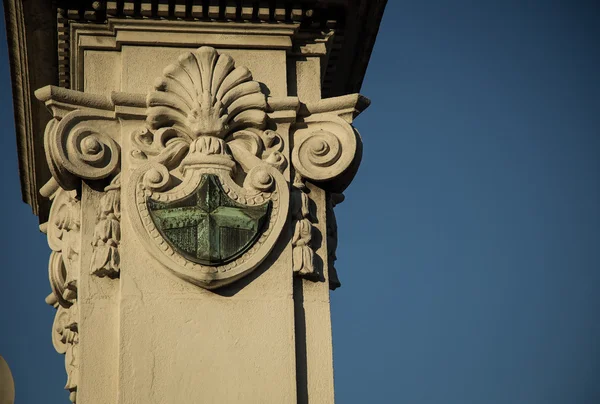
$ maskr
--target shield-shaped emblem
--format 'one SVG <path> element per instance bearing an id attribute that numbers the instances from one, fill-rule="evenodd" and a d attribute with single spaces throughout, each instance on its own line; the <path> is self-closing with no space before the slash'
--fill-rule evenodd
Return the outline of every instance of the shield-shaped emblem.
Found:
<path id="1" fill-rule="evenodd" d="M 147 203 L 151 218 L 164 239 L 179 253 L 190 260 L 203 265 L 214 266 L 222 265 L 234 260 L 248 250 L 260 236 L 270 213 L 270 201 L 258 206 L 248 206 L 232 200 L 225 192 L 217 176 L 212 174 L 204 174 L 195 191 L 182 199 L 169 202 L 161 202 L 148 198 Z"/>

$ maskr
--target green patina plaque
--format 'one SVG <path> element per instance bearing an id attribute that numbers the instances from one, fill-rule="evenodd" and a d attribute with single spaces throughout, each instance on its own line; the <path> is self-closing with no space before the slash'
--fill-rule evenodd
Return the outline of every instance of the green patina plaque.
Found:
<path id="1" fill-rule="evenodd" d="M 152 219 L 163 237 L 176 251 L 188 259 L 199 264 L 212 266 L 221 265 L 232 261 L 248 250 L 261 234 L 269 214 L 271 201 L 255 207 L 241 204 L 231 199 L 224 191 L 217 176 L 212 174 L 204 174 L 195 192 L 186 197 L 176 201 L 168 202 L 159 202 L 148 198 L 147 205 Z"/>

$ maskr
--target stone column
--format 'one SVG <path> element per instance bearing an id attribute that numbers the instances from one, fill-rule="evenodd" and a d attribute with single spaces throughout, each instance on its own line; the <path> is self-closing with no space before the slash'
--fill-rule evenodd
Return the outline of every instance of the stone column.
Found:
<path id="1" fill-rule="evenodd" d="M 368 100 L 357 94 L 322 99 L 323 79 L 334 42 L 334 30 L 303 28 L 307 9 L 224 8 L 207 1 L 199 10 L 172 2 L 144 3 L 139 6 L 107 1 L 105 24 L 72 21 L 68 11 L 58 11 L 68 58 L 61 66 L 63 86 L 45 86 L 34 93 L 52 114 L 42 140 L 52 178 L 40 190 L 52 203 L 48 222 L 41 225 L 51 248 L 49 271 L 52 293 L 46 301 L 58 309 L 52 333 L 55 349 L 64 355 L 71 401 L 83 404 L 216 403 L 334 403 L 329 290 L 340 286 L 333 266 L 337 239 L 334 209 L 361 162 L 361 140 L 351 121 L 368 106 Z M 127 18 L 128 13 L 157 16 L 162 12 L 172 15 L 192 13 L 250 13 L 250 20 L 282 15 L 286 23 L 198 21 Z"/>

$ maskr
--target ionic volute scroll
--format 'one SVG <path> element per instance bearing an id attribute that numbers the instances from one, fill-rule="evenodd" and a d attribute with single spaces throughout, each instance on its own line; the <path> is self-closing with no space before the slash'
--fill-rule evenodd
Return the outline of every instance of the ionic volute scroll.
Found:
<path id="1" fill-rule="evenodd" d="M 298 120 L 292 127 L 292 163 L 296 171 L 306 179 L 315 183 L 325 190 L 335 192 L 342 192 L 350 183 L 358 169 L 362 155 L 362 141 L 358 132 L 352 125 L 353 119 L 361 113 L 370 103 L 365 97 L 357 94 L 322 100 L 311 104 L 301 104 Z"/>
<path id="2" fill-rule="evenodd" d="M 44 135 L 44 146 L 47 162 L 53 179 L 62 189 L 71 190 L 78 188 L 82 180 L 95 181 L 111 178 L 120 171 L 120 134 L 119 123 L 115 116 L 114 106 L 109 99 L 100 96 L 87 94 L 48 86 L 35 92 L 37 98 L 45 103 L 47 107 L 52 114 L 52 118 L 47 125 Z"/>

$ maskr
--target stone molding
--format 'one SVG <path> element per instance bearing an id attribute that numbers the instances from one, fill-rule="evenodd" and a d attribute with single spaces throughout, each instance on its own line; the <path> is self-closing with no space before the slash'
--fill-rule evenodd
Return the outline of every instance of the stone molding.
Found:
<path id="1" fill-rule="evenodd" d="M 71 68 L 69 88 L 83 92 L 84 62 L 84 53 L 88 50 L 118 51 L 125 45 L 140 45 L 189 47 L 208 46 L 222 48 L 251 49 L 275 49 L 288 50 L 292 49 L 292 38 L 299 28 L 299 24 L 254 24 L 230 22 L 226 23 L 217 22 L 161 21 L 144 19 L 136 20 L 110 18 L 106 24 L 96 25 L 81 23 L 70 23 L 68 42 L 65 46 L 68 50 Z"/>
<path id="2" fill-rule="evenodd" d="M 59 6 L 62 14 L 72 19 L 98 22 L 108 17 L 158 18 L 169 18 L 209 20 L 221 21 L 225 20 L 238 21 L 242 20 L 256 22 L 262 21 L 267 22 L 282 21 L 299 21 L 303 18 L 314 15 L 313 5 L 295 3 L 281 4 L 273 4 L 273 2 L 247 0 L 239 1 L 200 0 L 175 2 L 161 1 L 153 2 L 149 0 L 135 1 L 130 0 L 114 1 L 96 1 L 90 4 L 82 3 L 79 7 L 59 1 Z"/>

